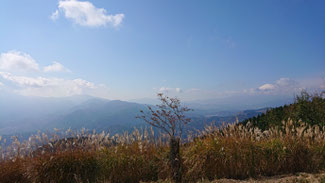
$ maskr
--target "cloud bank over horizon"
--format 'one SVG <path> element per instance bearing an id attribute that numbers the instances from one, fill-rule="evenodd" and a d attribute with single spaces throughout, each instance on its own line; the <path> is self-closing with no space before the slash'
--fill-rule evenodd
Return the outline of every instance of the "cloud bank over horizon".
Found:
<path id="1" fill-rule="evenodd" d="M 0 54 L 0 88 L 7 88 L 7 91 L 13 92 L 17 94 L 28 96 L 55 97 L 63 97 L 75 95 L 90 95 L 105 98 L 123 99 L 123 100 L 132 98 L 132 95 L 128 98 L 119 94 L 117 90 L 110 88 L 103 84 L 98 84 L 79 78 L 69 79 L 62 77 L 49 77 L 48 74 L 53 73 L 67 73 L 71 75 L 71 71 L 60 63 L 55 61 L 51 64 L 43 67 L 30 55 L 23 52 L 13 50 Z M 222 87 L 220 90 L 210 90 L 198 88 L 190 88 L 172 87 L 164 86 L 153 89 L 151 96 L 153 97 L 155 93 L 164 93 L 173 96 L 177 96 L 187 101 L 207 99 L 222 98 L 237 96 L 259 95 L 280 96 L 292 96 L 303 90 L 309 90 L 314 91 L 325 90 L 325 78 L 306 78 L 302 79 L 280 78 L 274 82 L 262 84 L 254 88 L 249 88 L 241 90 L 234 90 L 222 91 Z M 137 98 L 148 97 L 147 93 Z"/>
<path id="2" fill-rule="evenodd" d="M 34 59 L 29 54 L 17 51 L 8 51 L 8 52 L 0 54 L 0 87 L 6 87 L 7 91 L 22 95 L 29 96 L 52 97 L 63 97 L 75 95 L 90 95 L 100 97 L 107 98 L 109 93 L 109 88 L 102 84 L 96 84 L 80 78 L 71 79 L 67 79 L 60 77 L 50 77 L 46 76 L 47 73 L 56 72 L 71 72 L 71 71 L 58 62 L 53 62 L 53 64 L 46 66 L 41 70 L 38 62 Z M 28 75 L 38 75 L 37 77 Z"/>
<path id="3" fill-rule="evenodd" d="M 292 97 L 298 94 L 304 90 L 311 92 L 324 91 L 325 89 L 325 78 L 317 77 L 309 77 L 311 78 L 297 79 L 285 78 L 281 78 L 277 80 L 272 83 L 265 83 L 258 86 L 254 88 L 249 88 L 241 90 L 232 90 L 222 91 L 193 88 L 185 89 L 168 87 L 154 88 L 152 89 L 157 93 L 162 93 L 173 96 L 177 96 L 186 100 L 186 101 L 197 100 L 205 100 L 221 98 L 225 98 L 239 96 L 245 97 L 246 96 L 287 96 Z"/>

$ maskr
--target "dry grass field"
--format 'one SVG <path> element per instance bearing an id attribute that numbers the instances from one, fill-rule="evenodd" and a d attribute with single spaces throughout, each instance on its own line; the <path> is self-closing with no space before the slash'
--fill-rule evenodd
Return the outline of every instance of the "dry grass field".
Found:
<path id="1" fill-rule="evenodd" d="M 152 129 L 140 130 L 136 129 L 131 133 L 117 134 L 113 136 L 104 132 L 100 133 L 82 131 L 77 133 L 71 131 L 54 133 L 51 137 L 40 133 L 30 137 L 27 141 L 20 142 L 14 137 L 11 144 L 7 144 L 5 139 L 1 139 L 0 182 L 138 182 L 142 181 L 146 182 L 162 180 L 168 180 L 169 176 L 168 155 L 168 136 L 163 134 L 155 134 Z M 196 136 L 189 136 L 181 146 L 183 181 L 189 182 L 208 181 L 240 181 L 244 182 L 252 178 L 256 179 L 261 182 L 260 178 L 281 175 L 295 174 L 300 172 L 315 173 L 325 170 L 325 128 L 303 124 L 296 126 L 290 121 L 284 122 L 282 128 L 275 127 L 263 132 L 257 128 L 251 127 L 249 123 L 245 126 L 238 124 L 226 125 L 221 128 L 208 126 Z M 300 174 L 300 176 L 286 177 L 290 180 L 304 181 L 300 177 L 307 175 L 306 181 L 317 180 L 308 174 Z M 320 181 L 324 181 L 322 177 L 318 177 Z M 274 179 L 265 179 L 270 182 Z M 67 138 L 62 138 L 63 134 Z"/>

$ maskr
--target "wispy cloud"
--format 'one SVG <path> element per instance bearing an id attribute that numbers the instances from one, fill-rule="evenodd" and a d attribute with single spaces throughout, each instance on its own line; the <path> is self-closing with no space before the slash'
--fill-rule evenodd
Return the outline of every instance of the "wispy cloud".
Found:
<path id="1" fill-rule="evenodd" d="M 0 56 L 0 68 L 1 70 L 12 71 L 39 71 L 39 66 L 37 62 L 29 55 L 28 54 L 13 50 L 5 53 L 2 53 Z"/>
<path id="2" fill-rule="evenodd" d="M 22 87 L 42 87 L 47 85 L 52 82 L 50 81 L 52 80 L 43 77 L 31 78 L 33 77 L 17 76 L 10 74 L 12 73 L 0 72 L 0 76 L 4 79 L 12 82 Z"/>
<path id="3" fill-rule="evenodd" d="M 182 89 L 180 88 L 175 88 L 165 87 L 161 87 L 159 90 L 159 92 L 168 93 L 168 92 L 172 92 L 181 93 L 182 91 Z"/>
<path id="4" fill-rule="evenodd" d="M 263 84 L 262 86 L 258 87 L 258 89 L 264 91 L 273 90 L 277 87 L 273 84 Z"/>
<path id="5" fill-rule="evenodd" d="M 0 72 L 0 77 L 1 77 L 14 85 L 13 91 L 22 95 L 32 96 L 53 97 L 62 97 L 76 95 L 84 94 L 97 96 L 102 97 L 107 97 L 109 90 L 105 85 L 101 84 L 97 84 L 84 80 L 80 78 L 70 80 L 70 79 L 57 78 L 35 77 L 18 76 L 8 73 L 4 72 Z"/>
<path id="6" fill-rule="evenodd" d="M 301 83 L 299 83 L 299 82 L 289 78 L 279 78 L 281 79 L 277 80 L 273 83 L 272 84 L 268 83 L 262 85 L 256 89 L 256 92 L 268 93 L 273 94 L 279 94 L 294 93 L 304 88 L 307 88 Z"/>
<path id="7" fill-rule="evenodd" d="M 23 95 L 33 96 L 52 97 L 61 97 L 74 95 L 83 94 L 91 95 L 99 97 L 108 97 L 109 89 L 105 85 L 101 84 L 96 84 L 80 78 L 72 79 L 67 79 L 56 77 L 46 77 L 42 76 L 46 73 L 51 72 L 69 72 L 71 71 L 58 62 L 52 62 L 54 63 L 45 67 L 41 71 L 38 63 L 28 54 L 22 52 L 14 51 L 9 51 L 9 52 L 0 54 L 0 87 L 5 82 L 7 90 L 13 92 Z M 41 76 L 36 77 L 29 77 L 30 75 L 34 75 L 37 74 Z"/>
<path id="8" fill-rule="evenodd" d="M 41 71 L 38 62 L 34 59 L 28 54 L 23 52 L 13 50 L 5 53 L 1 53 L 0 56 L 0 70 L 4 71 L 13 72 L 37 72 Z M 58 62 L 54 62 L 50 65 L 46 66 L 42 69 L 45 72 L 71 72 L 71 71 Z"/>
<path id="9" fill-rule="evenodd" d="M 61 63 L 57 62 L 52 62 L 54 63 L 43 68 L 43 71 L 46 72 L 71 72 L 70 70 L 64 67 Z"/>
<path id="10" fill-rule="evenodd" d="M 54 11 L 50 17 L 53 21 L 57 20 L 59 17 L 59 12 L 57 9 L 55 12 Z"/>
<path id="11" fill-rule="evenodd" d="M 254 95 L 258 94 L 277 95 L 290 95 L 297 94 L 303 90 L 316 91 L 324 90 L 325 88 L 325 80 L 319 77 L 315 78 L 294 79 L 288 78 L 281 78 L 271 83 L 266 83 L 256 88 L 245 89 L 243 92 L 248 94 L 252 94 Z"/>
<path id="12" fill-rule="evenodd" d="M 168 87 L 154 88 L 157 92 L 162 92 L 166 93 L 171 96 L 176 95 L 182 99 L 187 101 L 200 100 L 218 99 L 236 97 L 240 96 L 244 98 L 248 96 L 286 96 L 291 97 L 296 94 L 298 94 L 303 90 L 307 90 L 312 92 L 315 91 L 325 90 L 325 79 L 321 78 L 309 78 L 299 79 L 283 78 L 278 79 L 272 82 L 262 84 L 254 88 L 248 88 L 240 90 L 222 90 L 222 87 L 218 90 L 212 90 L 199 88 L 195 88 L 183 89 L 179 90 L 175 88 Z"/>
<path id="13" fill-rule="evenodd" d="M 62 12 L 66 18 L 71 20 L 75 23 L 82 26 L 95 27 L 110 25 L 114 26 L 115 27 L 119 26 L 122 22 L 125 16 L 124 14 L 107 14 L 107 11 L 104 9 L 95 7 L 92 3 L 88 1 L 68 0 L 60 0 L 58 6 L 58 10 L 57 10 L 52 14 L 51 19 L 55 20 L 59 17 L 59 13 Z"/>

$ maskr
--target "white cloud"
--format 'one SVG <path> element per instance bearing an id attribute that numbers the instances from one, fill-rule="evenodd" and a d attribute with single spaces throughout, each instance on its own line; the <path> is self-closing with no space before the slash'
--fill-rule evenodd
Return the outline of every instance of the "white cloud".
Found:
<path id="1" fill-rule="evenodd" d="M 281 79 L 277 80 L 272 84 L 264 84 L 256 89 L 253 89 L 254 92 L 248 92 L 252 94 L 256 93 L 271 94 L 287 94 L 291 95 L 295 93 L 299 92 L 303 89 L 308 88 L 319 88 L 319 85 L 315 84 L 307 85 L 305 84 L 307 83 L 302 80 L 296 80 L 298 81 L 288 78 L 279 78 Z M 316 81 L 315 79 L 311 79 L 314 81 L 312 83 Z M 249 90 L 252 91 L 252 89 Z"/>
<path id="2" fill-rule="evenodd" d="M 269 90 L 275 90 L 286 91 L 290 90 L 301 87 L 299 86 L 299 82 L 296 81 L 292 79 L 288 78 L 280 78 L 280 79 L 274 82 L 274 84 L 269 84 L 270 87 Z M 266 83 L 264 86 L 267 85 Z"/>
<path id="3" fill-rule="evenodd" d="M 168 92 L 166 93 L 171 92 L 181 93 L 182 92 L 181 88 L 173 88 L 165 87 L 161 87 L 159 90 L 159 92 Z"/>
<path id="4" fill-rule="evenodd" d="M 115 27 L 120 25 L 122 22 L 124 18 L 124 14 L 119 14 L 111 15 L 107 14 L 106 10 L 102 8 L 96 8 L 92 3 L 88 1 L 68 0 L 60 0 L 59 3 L 58 7 L 61 12 L 63 12 L 65 17 L 72 20 L 73 22 L 82 26 L 96 27 L 100 26 L 111 25 Z M 55 18 L 59 16 L 59 12 L 58 10 L 51 15 Z"/>
<path id="5" fill-rule="evenodd" d="M 102 84 L 96 84 L 79 78 L 75 79 L 53 78 L 38 76 L 40 77 L 30 77 L 23 74 L 32 74 L 26 71 L 41 71 L 40 70 L 38 63 L 28 54 L 16 51 L 9 51 L 9 52 L 0 54 L 0 77 L 1 81 L 6 81 L 6 87 L 8 91 L 15 92 L 22 95 L 34 96 L 53 97 L 61 97 L 74 95 L 83 94 L 106 98 L 110 97 L 110 93 L 108 88 Z M 57 62 L 52 62 L 54 63 L 43 68 L 43 72 L 54 72 L 65 71 L 70 72 L 70 70 L 66 68 L 61 64 Z M 0 86 L 4 84 L 0 81 Z M 17 71 L 24 71 L 26 72 L 15 72 Z M 42 74 L 42 72 L 37 72 L 38 74 Z M 22 74 L 24 75 L 17 75 L 17 73 Z"/>
<path id="6" fill-rule="evenodd" d="M 16 76 L 9 73 L 1 72 L 0 71 L 0 76 L 2 76 L 2 78 L 12 82 L 20 86 L 27 87 L 42 87 L 48 85 L 50 81 L 49 79 L 43 77 L 39 77 L 35 78 L 22 76 Z"/>
<path id="7" fill-rule="evenodd" d="M 53 21 L 57 20 L 59 17 L 59 12 L 57 9 L 55 12 L 54 11 L 50 17 Z"/>
<path id="8" fill-rule="evenodd" d="M 16 51 L 8 51 L 8 52 L 0 54 L 0 70 L 11 71 L 22 71 L 26 72 L 35 71 L 39 71 L 40 69 L 38 63 L 28 54 L 22 52 Z M 44 72 L 61 72 L 59 71 L 71 72 L 70 70 L 64 67 L 61 63 L 57 62 L 53 62 L 52 64 L 45 67 L 43 69 Z"/>
<path id="9" fill-rule="evenodd" d="M 43 71 L 46 72 L 59 72 L 63 71 L 67 72 L 71 72 L 70 70 L 66 68 L 61 64 L 58 62 L 52 62 L 54 63 L 50 65 L 43 68 Z"/>
<path id="10" fill-rule="evenodd" d="M 29 55 L 28 54 L 16 51 L 10 51 L 6 53 L 2 53 L 0 56 L 0 69 L 10 71 L 39 71 L 39 67 L 36 61 Z"/>
<path id="11" fill-rule="evenodd" d="M 32 77 L 20 76 L 16 76 L 9 73 L 0 72 L 0 76 L 4 79 L 10 82 L 16 86 L 13 90 L 17 93 L 24 95 L 31 96 L 54 97 L 62 97 L 76 95 L 84 94 L 107 98 L 109 93 L 109 89 L 104 85 L 100 84 L 98 85 L 94 83 L 81 79 L 80 78 L 71 80 L 59 78 Z"/>
<path id="12" fill-rule="evenodd" d="M 194 100 L 217 99 L 237 97 L 254 96 L 267 96 L 271 97 L 278 96 L 293 96 L 300 93 L 300 91 L 304 89 L 311 92 L 325 90 L 325 78 L 318 77 L 318 78 L 313 77 L 311 78 L 297 79 L 285 78 L 281 78 L 272 82 L 263 84 L 254 88 L 249 88 L 238 90 L 222 90 L 222 87 L 218 90 L 214 90 L 194 88 L 184 89 L 183 90 L 169 87 L 153 88 L 155 91 L 160 92 L 166 93 L 167 95 L 174 96 L 174 95 L 179 97 L 183 100 L 188 101 Z"/>
<path id="13" fill-rule="evenodd" d="M 276 86 L 272 84 L 265 84 L 261 86 L 257 89 L 265 91 L 266 90 L 272 90 L 276 88 Z"/>
<path id="14" fill-rule="evenodd" d="M 74 79 L 73 82 L 80 86 L 81 86 L 92 89 L 96 88 L 96 85 L 95 84 L 82 79 Z M 99 86 L 104 86 L 102 84 Z"/>

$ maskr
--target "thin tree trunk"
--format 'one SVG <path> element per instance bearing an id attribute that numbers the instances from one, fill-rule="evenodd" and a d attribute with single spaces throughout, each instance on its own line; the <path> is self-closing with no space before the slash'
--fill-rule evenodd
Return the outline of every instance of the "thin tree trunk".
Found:
<path id="1" fill-rule="evenodd" d="M 171 177 L 173 181 L 173 182 L 177 183 L 181 183 L 182 178 L 181 165 L 181 160 L 179 148 L 180 144 L 180 140 L 179 138 L 171 137 L 170 140 L 170 159 L 171 173 Z"/>

